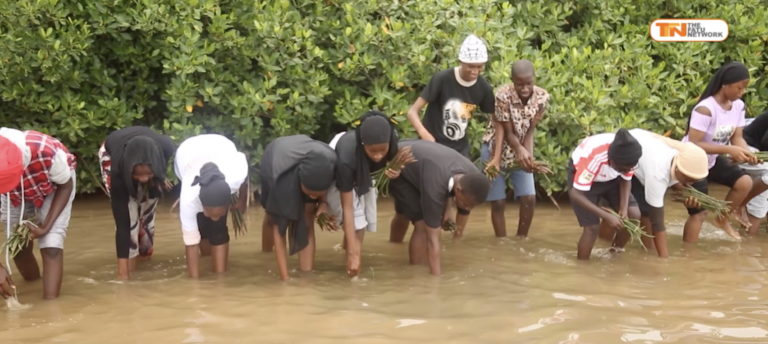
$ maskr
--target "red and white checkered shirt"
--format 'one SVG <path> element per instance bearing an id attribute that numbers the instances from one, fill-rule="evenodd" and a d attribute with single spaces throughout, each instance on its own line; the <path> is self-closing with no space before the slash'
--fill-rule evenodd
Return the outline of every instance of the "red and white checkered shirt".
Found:
<path id="1" fill-rule="evenodd" d="M 30 148 L 31 154 L 31 159 L 24 172 L 23 177 L 23 188 L 25 201 L 31 202 L 38 208 L 42 207 L 45 197 L 56 190 L 56 185 L 51 181 L 49 171 L 52 165 L 54 157 L 58 151 L 64 151 L 67 156 L 67 162 L 70 170 L 76 169 L 76 157 L 57 139 L 48 135 L 35 131 L 25 131 L 26 137 L 26 145 Z M 10 197 L 12 204 L 16 207 L 21 204 L 22 190 L 22 185 L 19 185 L 16 189 L 10 192 Z"/>

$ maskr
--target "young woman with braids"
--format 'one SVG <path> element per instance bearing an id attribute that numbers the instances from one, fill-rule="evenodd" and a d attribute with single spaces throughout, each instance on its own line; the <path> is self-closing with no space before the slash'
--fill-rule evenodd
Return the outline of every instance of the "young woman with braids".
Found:
<path id="1" fill-rule="evenodd" d="M 173 157 L 176 147 L 170 137 L 158 134 L 150 128 L 141 126 L 133 126 L 117 130 L 109 134 L 98 151 L 101 174 L 107 193 L 110 198 L 116 230 L 115 240 L 118 263 L 118 278 L 127 279 L 129 275 L 136 267 L 137 257 L 150 257 L 153 253 L 155 226 L 155 212 L 163 190 L 168 190 L 172 187 L 166 176 L 168 162 Z"/>
<path id="2" fill-rule="evenodd" d="M 361 116 L 359 126 L 353 130 L 337 134 L 329 145 L 335 149 L 338 156 L 338 162 L 336 166 L 336 182 L 328 191 L 327 199 L 330 213 L 336 216 L 344 231 L 344 245 L 347 255 L 347 270 L 350 276 L 355 276 L 359 273 L 361 265 L 361 249 L 366 229 L 370 232 L 376 232 L 377 220 L 377 193 L 372 182 L 371 173 L 385 167 L 388 162 L 394 158 L 398 150 L 398 136 L 393 124 L 387 116 L 379 111 L 372 110 Z M 397 178 L 400 172 L 389 169 L 384 173 L 391 179 Z"/>
<path id="3" fill-rule="evenodd" d="M 175 172 L 181 183 L 181 190 L 179 204 L 183 239 L 186 246 L 186 257 L 189 276 L 196 279 L 199 275 L 199 255 L 212 255 L 213 273 L 225 272 L 227 267 L 229 237 L 227 225 L 227 216 L 230 206 L 243 212 L 247 211 L 248 165 L 245 155 L 237 150 L 235 144 L 224 136 L 213 134 L 203 134 L 186 139 L 178 148 L 175 159 Z M 235 205 L 231 205 L 231 196 L 239 191 L 239 197 Z"/>
<path id="4" fill-rule="evenodd" d="M 708 183 L 720 184 L 731 188 L 725 199 L 732 204 L 731 215 L 746 226 L 750 225 L 745 213 L 743 202 L 752 188 L 752 179 L 748 173 L 721 155 L 726 153 L 736 163 L 758 164 L 758 159 L 751 152 L 743 137 L 743 132 L 745 121 L 745 105 L 741 98 L 745 93 L 750 80 L 749 70 L 741 62 L 733 61 L 722 66 L 713 76 L 690 115 L 686 135 L 681 142 L 691 142 L 702 148 L 708 155 L 708 163 L 709 173 L 707 178 L 696 182 L 692 186 L 701 192 L 708 193 Z M 688 208 L 689 217 L 685 224 L 683 240 L 687 242 L 696 242 L 702 225 L 707 215 L 703 208 Z M 740 239 L 738 232 L 732 228 L 728 218 L 722 217 L 714 220 L 713 224 L 722 229 L 733 238 Z"/>

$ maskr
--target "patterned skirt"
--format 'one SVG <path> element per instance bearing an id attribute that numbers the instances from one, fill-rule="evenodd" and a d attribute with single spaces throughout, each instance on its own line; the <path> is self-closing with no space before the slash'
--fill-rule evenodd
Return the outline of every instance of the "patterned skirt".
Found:
<path id="1" fill-rule="evenodd" d="M 152 255 L 155 229 L 155 212 L 158 204 L 159 198 L 150 198 L 147 194 L 143 200 L 139 200 L 133 197 L 129 197 L 128 205 L 129 209 L 131 234 L 131 243 L 130 247 L 129 258 L 133 258 L 137 256 L 147 257 Z M 107 191 L 111 190 L 111 158 L 102 143 L 98 153 L 102 178 Z"/>

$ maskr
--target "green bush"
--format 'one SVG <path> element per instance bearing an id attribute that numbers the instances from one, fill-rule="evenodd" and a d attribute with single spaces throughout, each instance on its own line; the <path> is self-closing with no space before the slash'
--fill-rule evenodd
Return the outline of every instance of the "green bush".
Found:
<path id="1" fill-rule="evenodd" d="M 554 165 L 555 175 L 538 181 L 547 193 L 563 190 L 567 157 L 579 139 L 591 134 L 623 127 L 640 127 L 681 138 L 689 111 L 715 69 L 727 60 L 738 59 L 752 68 L 753 81 L 746 99 L 752 116 L 766 109 L 766 51 L 768 11 L 762 1 L 665 0 L 631 1 L 572 0 L 544 5 L 537 1 L 451 0 L 350 1 L 323 0 L 227 1 L 202 0 L 80 1 L 54 0 L 2 1 L 0 16 L 0 115 L 5 126 L 45 131 L 61 139 L 80 159 L 78 191 L 91 192 L 98 189 L 97 149 L 108 132 L 129 125 L 150 125 L 171 135 L 177 141 L 202 131 L 226 134 L 248 153 L 254 167 L 266 143 L 278 136 L 305 132 L 328 142 L 334 132 L 347 127 L 367 109 L 378 108 L 397 116 L 402 136 L 416 135 L 403 115 L 433 73 L 456 64 L 457 49 L 466 35 L 473 32 L 488 42 L 491 59 L 484 74 L 496 88 L 509 81 L 509 65 L 519 58 L 535 61 L 539 84 L 552 94 L 552 103 L 536 137 L 536 155 Z M 730 23 L 730 37 L 723 43 L 656 43 L 648 37 L 649 22 L 660 17 L 696 18 L 719 17 Z M 472 154 L 477 157 L 485 121 L 482 117 L 471 125 Z"/>

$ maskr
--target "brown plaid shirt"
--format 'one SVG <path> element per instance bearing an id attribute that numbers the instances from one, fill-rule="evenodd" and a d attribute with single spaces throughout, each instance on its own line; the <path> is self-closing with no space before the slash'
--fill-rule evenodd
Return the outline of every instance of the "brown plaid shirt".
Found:
<path id="1" fill-rule="evenodd" d="M 522 144 L 525 136 L 537 115 L 543 116 L 543 111 L 549 102 L 550 96 L 548 92 L 542 88 L 535 86 L 532 94 L 527 104 L 523 105 L 515 89 L 514 84 L 510 83 L 501 87 L 497 92 L 495 98 L 495 111 L 493 118 L 499 122 L 507 122 L 511 121 L 514 132 Z M 495 137 L 496 133 L 493 121 L 489 121 L 486 131 L 483 137 L 483 142 L 488 144 L 492 159 L 495 144 Z M 515 161 L 515 152 L 504 140 L 502 148 L 501 165 L 505 166 Z M 541 121 L 541 117 L 536 118 Z"/>

